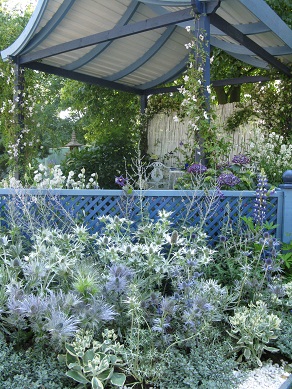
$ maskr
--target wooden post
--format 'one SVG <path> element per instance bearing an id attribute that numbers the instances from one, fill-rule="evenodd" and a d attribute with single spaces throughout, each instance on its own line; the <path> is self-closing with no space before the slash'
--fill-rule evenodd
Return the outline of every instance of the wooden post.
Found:
<path id="1" fill-rule="evenodd" d="M 292 239 L 292 170 L 288 170 L 283 173 L 283 184 L 280 184 L 279 186 L 283 192 L 283 205 L 282 226 L 282 239 L 281 239 L 283 243 L 289 243 Z"/>

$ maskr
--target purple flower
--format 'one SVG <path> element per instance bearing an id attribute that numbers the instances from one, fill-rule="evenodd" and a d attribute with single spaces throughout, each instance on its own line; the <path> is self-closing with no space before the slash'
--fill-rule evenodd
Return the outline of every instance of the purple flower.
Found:
<path id="1" fill-rule="evenodd" d="M 246 156 L 242 154 L 238 154 L 240 155 L 235 155 L 232 160 L 233 163 L 240 165 L 244 165 L 249 163 L 250 161 L 250 159 Z"/>
<path id="2" fill-rule="evenodd" d="M 115 183 L 121 187 L 124 187 L 127 183 L 127 179 L 125 178 L 121 175 L 120 177 L 115 177 Z"/>
<path id="3" fill-rule="evenodd" d="M 195 164 L 197 163 L 193 164 L 187 168 L 187 171 L 190 173 L 201 174 L 206 172 L 207 171 L 207 167 L 201 164 Z"/>
<path id="4" fill-rule="evenodd" d="M 256 196 L 253 213 L 254 222 L 257 224 L 262 225 L 266 217 L 267 198 L 267 194 L 268 190 L 267 189 L 268 183 L 267 178 L 264 172 L 263 172 L 258 175 L 258 180 L 256 192 Z"/>
<path id="5" fill-rule="evenodd" d="M 238 177 L 231 173 L 223 173 L 218 177 L 217 182 L 219 186 L 224 186 L 224 185 L 232 187 L 240 183 L 241 181 Z"/>

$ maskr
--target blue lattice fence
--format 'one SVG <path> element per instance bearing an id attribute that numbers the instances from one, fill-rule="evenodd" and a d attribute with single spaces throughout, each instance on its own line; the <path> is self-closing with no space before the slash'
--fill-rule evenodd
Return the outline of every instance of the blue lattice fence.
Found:
<path id="1" fill-rule="evenodd" d="M 174 228 L 184 225 L 195 225 L 202 222 L 206 233 L 214 240 L 220 233 L 221 227 L 228 222 L 235 225 L 242 216 L 253 216 L 255 192 L 247 191 L 238 192 L 234 191 L 223 191 L 223 198 L 212 192 L 206 195 L 203 191 L 149 190 L 127 195 L 121 190 L 22 190 L 0 189 L 0 205 L 2 212 L 2 224 L 8 221 L 7 207 L 9 203 L 16 205 L 19 220 L 23 222 L 21 215 L 29 208 L 33 215 L 34 220 L 48 225 L 67 223 L 70 219 L 76 220 L 85 225 L 92 233 L 101 231 L 103 224 L 97 219 L 101 216 L 106 215 L 129 218 L 136 223 L 140 221 L 142 217 L 147 217 L 156 221 L 159 217 L 159 211 L 164 210 L 171 213 L 171 220 Z M 279 189 L 269 199 L 267 207 L 267 221 L 278 225 L 276 232 L 277 237 L 281 238 L 281 221 L 283 210 L 283 192 Z M 48 205 L 45 212 L 38 212 L 39 197 Z"/>

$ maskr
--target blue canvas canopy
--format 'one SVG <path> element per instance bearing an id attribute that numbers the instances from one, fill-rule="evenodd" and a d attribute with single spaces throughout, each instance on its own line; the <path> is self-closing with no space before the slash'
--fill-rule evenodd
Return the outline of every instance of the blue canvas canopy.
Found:
<path id="1" fill-rule="evenodd" d="M 246 63 L 263 68 L 271 66 L 290 76 L 290 66 L 292 62 L 292 31 L 264 0 L 156 0 L 39 0 L 31 19 L 21 35 L 11 46 L 1 52 L 3 60 L 11 60 L 21 67 L 25 67 L 82 81 L 128 91 L 140 94 L 146 94 L 153 88 L 175 78 L 185 69 L 188 59 L 188 51 L 185 46 L 192 39 L 185 27 L 193 24 L 194 14 L 202 14 L 207 21 L 207 34 L 211 45 L 222 49 L 232 56 Z"/>

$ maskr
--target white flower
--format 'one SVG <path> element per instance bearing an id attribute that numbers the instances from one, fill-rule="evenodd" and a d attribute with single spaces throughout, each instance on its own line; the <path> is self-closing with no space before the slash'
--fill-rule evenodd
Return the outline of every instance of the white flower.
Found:
<path id="1" fill-rule="evenodd" d="M 186 26 L 185 28 L 187 32 L 190 32 L 191 31 L 191 27 L 190 26 Z"/>
<path id="2" fill-rule="evenodd" d="M 173 118 L 174 122 L 179 122 L 179 119 L 177 115 L 176 114 Z"/>

